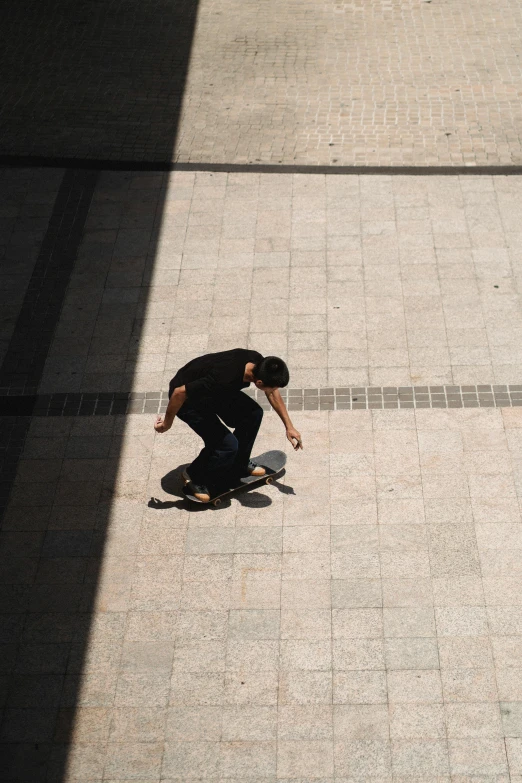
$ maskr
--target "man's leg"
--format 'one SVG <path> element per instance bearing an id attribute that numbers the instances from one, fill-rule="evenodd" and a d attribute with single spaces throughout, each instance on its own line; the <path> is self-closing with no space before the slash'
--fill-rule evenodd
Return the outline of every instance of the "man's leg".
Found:
<path id="1" fill-rule="evenodd" d="M 247 475 L 247 468 L 255 441 L 262 421 L 263 411 L 260 405 L 255 400 L 241 392 L 229 395 L 218 402 L 216 410 L 221 419 L 230 427 L 234 428 L 234 434 L 238 444 L 237 453 L 232 467 L 234 471 L 241 476 Z"/>
<path id="2" fill-rule="evenodd" d="M 176 415 L 203 439 L 205 445 L 198 456 L 188 468 L 189 475 L 193 483 L 208 487 L 211 491 L 219 487 L 226 476 L 230 472 L 238 450 L 238 442 L 235 436 L 225 427 L 216 414 L 211 411 L 201 409 L 185 403 Z"/>

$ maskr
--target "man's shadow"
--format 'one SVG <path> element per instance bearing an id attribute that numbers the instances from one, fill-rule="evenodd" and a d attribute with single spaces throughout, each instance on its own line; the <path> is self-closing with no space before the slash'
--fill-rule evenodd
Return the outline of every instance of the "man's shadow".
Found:
<path id="1" fill-rule="evenodd" d="M 232 498 L 236 498 L 243 506 L 253 508 L 263 508 L 271 505 L 272 501 L 269 496 L 247 485 L 238 489 L 231 495 L 223 498 L 219 507 L 214 507 L 212 503 L 204 504 L 196 504 L 186 499 L 182 489 L 183 485 L 182 472 L 189 466 L 185 463 L 170 471 L 161 479 L 161 486 L 164 492 L 178 499 L 163 501 L 153 497 L 148 501 L 148 507 L 158 509 L 176 508 L 180 509 L 189 507 L 191 511 L 202 511 L 209 508 L 216 510 L 230 506 Z M 270 484 L 284 494 L 296 494 L 293 488 L 276 479 Z M 284 470 L 279 479 L 286 475 Z M 257 483 L 253 487 L 260 487 Z M 260 482 L 261 487 L 265 486 Z"/>

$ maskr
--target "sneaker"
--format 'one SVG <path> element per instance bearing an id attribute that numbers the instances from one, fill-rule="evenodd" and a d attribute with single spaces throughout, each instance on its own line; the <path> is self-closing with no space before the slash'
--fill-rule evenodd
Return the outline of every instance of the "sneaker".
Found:
<path id="1" fill-rule="evenodd" d="M 248 464 L 247 471 L 248 475 L 255 477 L 261 477 L 265 475 L 266 471 L 264 467 L 257 465 L 254 461 L 250 460 Z"/>
<path id="2" fill-rule="evenodd" d="M 211 498 L 208 488 L 202 485 L 199 485 L 189 480 L 186 486 L 186 491 L 194 497 L 204 503 L 208 503 Z"/>

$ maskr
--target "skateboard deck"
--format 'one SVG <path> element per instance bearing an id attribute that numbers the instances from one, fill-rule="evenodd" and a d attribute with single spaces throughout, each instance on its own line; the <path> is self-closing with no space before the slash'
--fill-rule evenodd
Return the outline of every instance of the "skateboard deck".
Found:
<path id="1" fill-rule="evenodd" d="M 277 450 L 271 450 L 253 458 L 253 461 L 267 470 L 265 476 L 251 476 L 241 479 L 238 485 L 230 488 L 219 493 L 213 497 L 207 502 L 202 501 L 185 491 L 187 482 L 184 478 L 185 484 L 183 491 L 185 496 L 188 500 L 197 504 L 219 506 L 224 498 L 232 495 L 237 491 L 243 488 L 272 483 L 283 471 L 287 460 L 287 456 L 284 452 Z"/>

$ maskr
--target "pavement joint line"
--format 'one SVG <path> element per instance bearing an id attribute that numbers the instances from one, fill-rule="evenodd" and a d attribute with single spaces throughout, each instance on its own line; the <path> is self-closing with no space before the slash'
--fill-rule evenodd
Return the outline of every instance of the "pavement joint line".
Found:
<path id="1" fill-rule="evenodd" d="M 420 166 L 404 165 L 370 165 L 280 164 L 189 162 L 142 160 L 118 160 L 90 158 L 68 158 L 37 156 L 18 156 L 0 155 L 0 166 L 12 168 L 55 168 L 100 171 L 201 172 L 283 174 L 367 175 L 428 176 L 493 175 L 508 176 L 522 175 L 522 165 L 515 164 L 447 165 Z"/>

